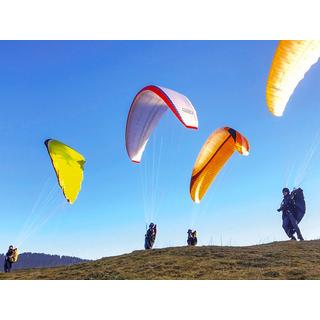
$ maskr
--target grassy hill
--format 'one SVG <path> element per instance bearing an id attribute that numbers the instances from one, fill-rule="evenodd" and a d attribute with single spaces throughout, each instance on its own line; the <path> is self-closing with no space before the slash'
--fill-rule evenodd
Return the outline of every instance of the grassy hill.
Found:
<path id="1" fill-rule="evenodd" d="M 189 247 L 176 247 L 146 251 L 135 251 L 129 254 L 101 259 L 71 266 L 37 269 L 17 270 L 9 274 L 0 273 L 0 279 L 122 279 L 320 279 L 320 240 L 312 240 L 314 241 L 296 242 L 290 241 L 243 247 L 215 246 Z"/>

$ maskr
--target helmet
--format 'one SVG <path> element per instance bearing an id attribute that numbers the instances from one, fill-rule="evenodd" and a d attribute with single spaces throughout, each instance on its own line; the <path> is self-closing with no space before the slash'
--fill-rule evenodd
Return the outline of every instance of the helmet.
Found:
<path id="1" fill-rule="evenodd" d="M 149 228 L 153 228 L 154 227 L 154 223 L 150 223 L 149 226 Z"/>
<path id="2" fill-rule="evenodd" d="M 191 233 L 193 231 L 190 229 L 189 228 L 187 233 Z"/>
<path id="3" fill-rule="evenodd" d="M 286 192 L 289 193 L 290 193 L 290 190 L 286 187 L 282 189 L 282 193 Z"/>
<path id="4" fill-rule="evenodd" d="M 12 244 L 11 246 L 10 244 L 9 249 L 13 249 L 14 248 Z"/>

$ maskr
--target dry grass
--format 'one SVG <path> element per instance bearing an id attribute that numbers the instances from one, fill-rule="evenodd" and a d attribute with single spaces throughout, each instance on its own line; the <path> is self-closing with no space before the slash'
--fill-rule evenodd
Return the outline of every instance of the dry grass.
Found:
<path id="1" fill-rule="evenodd" d="M 144 251 L 135 251 L 129 254 L 113 257 L 105 258 L 91 262 L 66 267 L 20 270 L 8 274 L 0 273 L 0 279 L 103 279 L 107 280 L 134 279 L 320 279 L 320 240 L 300 242 L 276 242 L 268 244 L 243 247 L 227 247 L 213 246 L 191 247 L 177 247 Z"/>

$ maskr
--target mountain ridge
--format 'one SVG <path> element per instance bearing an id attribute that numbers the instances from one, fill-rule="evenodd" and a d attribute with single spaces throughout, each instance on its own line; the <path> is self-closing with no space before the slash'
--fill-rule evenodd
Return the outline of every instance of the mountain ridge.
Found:
<path id="1" fill-rule="evenodd" d="M 19 254 L 19 258 L 17 262 L 12 265 L 12 270 L 25 269 L 36 268 L 55 267 L 60 266 L 77 264 L 78 263 L 91 261 L 87 259 L 82 259 L 77 257 L 62 255 L 40 253 L 24 252 Z M 5 254 L 0 254 L 0 261 L 4 262 Z"/>

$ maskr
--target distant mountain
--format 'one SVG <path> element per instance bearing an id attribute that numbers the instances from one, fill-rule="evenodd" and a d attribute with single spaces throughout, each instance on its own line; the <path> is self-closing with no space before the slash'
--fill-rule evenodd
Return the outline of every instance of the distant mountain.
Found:
<path id="1" fill-rule="evenodd" d="M 13 264 L 12 270 L 17 269 L 41 268 L 52 267 L 71 265 L 75 264 L 90 261 L 75 257 L 65 256 L 53 255 L 41 253 L 33 253 L 28 252 L 24 253 L 21 253 L 17 262 Z M 4 262 L 4 254 L 0 254 L 0 270 L 3 271 L 2 267 Z"/>

